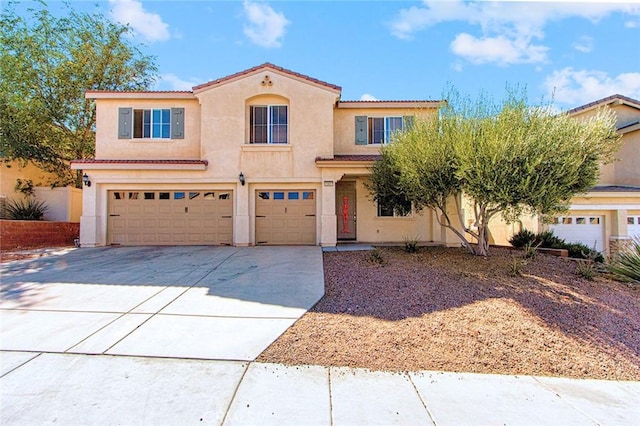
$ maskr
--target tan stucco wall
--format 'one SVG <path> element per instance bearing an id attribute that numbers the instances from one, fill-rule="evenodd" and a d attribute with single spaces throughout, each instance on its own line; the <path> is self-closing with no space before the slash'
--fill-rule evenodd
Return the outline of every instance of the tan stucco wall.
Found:
<path id="1" fill-rule="evenodd" d="M 335 113 L 334 142 L 334 154 L 338 155 L 351 154 L 378 154 L 380 149 L 380 145 L 355 145 L 355 116 L 379 117 L 390 116 L 414 116 L 424 118 L 437 113 L 437 109 L 433 108 L 360 108 L 356 109 L 352 108 L 336 108 Z"/>
<path id="2" fill-rule="evenodd" d="M 613 185 L 640 186 L 640 144 L 640 129 L 622 134 L 623 146 L 617 154 L 615 162 L 602 167 L 598 185 Z M 620 126 L 640 120 L 640 110 L 623 104 L 621 105 L 615 105 L 611 107 L 617 118 L 617 125 Z M 594 116 L 598 110 L 591 109 L 573 116 L 577 119 L 585 119 Z"/>
<path id="3" fill-rule="evenodd" d="M 31 163 L 27 163 L 23 166 L 19 161 L 13 161 L 8 163 L 0 162 L 0 197 L 5 197 L 8 199 L 21 198 L 24 196 L 20 193 L 15 191 L 15 186 L 18 179 L 27 180 L 31 180 L 35 186 L 46 186 L 51 184 L 56 178 L 56 176 L 40 169 Z"/>
<path id="4" fill-rule="evenodd" d="M 333 108 L 339 94 L 334 91 L 284 76 L 272 70 L 266 70 L 228 83 L 206 89 L 195 94 L 201 103 L 202 119 L 202 158 L 209 161 L 212 178 L 236 176 L 242 171 L 248 180 L 316 178 L 318 182 L 321 174 L 315 164 L 315 157 L 331 155 L 333 148 Z M 288 130 L 289 145 L 249 145 L 248 139 L 249 105 L 289 105 Z M 265 76 L 269 77 L 270 85 L 262 85 Z"/>
<path id="5" fill-rule="evenodd" d="M 99 99 L 96 103 L 97 125 L 95 158 L 102 159 L 200 159 L 200 108 L 197 99 Z M 165 108 L 180 107 L 185 108 L 185 139 L 118 139 L 118 108 L 130 108 L 137 109 Z"/>
<path id="6" fill-rule="evenodd" d="M 368 191 L 364 184 L 364 178 L 357 178 L 356 183 L 357 215 L 356 230 L 357 240 L 361 242 L 374 243 L 402 243 L 405 239 L 423 242 L 434 242 L 432 210 L 426 210 L 420 213 L 414 212 L 410 217 L 377 217 L 377 204 L 372 201 Z M 439 234 L 436 241 L 440 241 Z"/>

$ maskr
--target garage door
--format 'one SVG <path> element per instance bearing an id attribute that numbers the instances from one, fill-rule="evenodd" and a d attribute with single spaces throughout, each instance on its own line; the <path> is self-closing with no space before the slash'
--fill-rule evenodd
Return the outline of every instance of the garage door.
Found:
<path id="1" fill-rule="evenodd" d="M 627 225 L 628 223 L 627 232 L 629 237 L 637 239 L 640 239 L 640 215 L 633 215 L 627 217 Z"/>
<path id="2" fill-rule="evenodd" d="M 304 245 L 316 245 L 316 193 L 312 190 L 269 190 L 267 191 L 257 191 L 256 196 L 256 218 L 255 223 L 257 244 L 266 244 L 275 245 L 279 244 Z"/>
<path id="3" fill-rule="evenodd" d="M 170 190 L 155 191 L 145 190 L 108 191 L 108 206 L 107 243 L 127 245 L 167 245 L 232 244 L 232 236 L 233 208 L 232 191 L 206 190 Z"/>
<path id="4" fill-rule="evenodd" d="M 550 227 L 554 234 L 568 242 L 573 243 L 582 243 L 592 248 L 595 246 L 596 251 L 603 251 L 604 246 L 603 242 L 604 236 L 604 218 L 601 216 L 594 216 L 583 215 L 579 216 L 571 216 L 559 217 Z"/>

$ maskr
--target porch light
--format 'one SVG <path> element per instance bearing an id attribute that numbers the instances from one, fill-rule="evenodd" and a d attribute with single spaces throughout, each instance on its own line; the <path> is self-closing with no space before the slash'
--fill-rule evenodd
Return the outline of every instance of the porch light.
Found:
<path id="1" fill-rule="evenodd" d="M 91 182 L 88 175 L 85 172 L 82 177 L 82 181 L 85 186 L 89 187 L 91 186 Z"/>
<path id="2" fill-rule="evenodd" d="M 243 173 L 241 171 L 239 175 L 239 180 L 242 186 L 246 185 L 245 184 L 245 178 Z"/>

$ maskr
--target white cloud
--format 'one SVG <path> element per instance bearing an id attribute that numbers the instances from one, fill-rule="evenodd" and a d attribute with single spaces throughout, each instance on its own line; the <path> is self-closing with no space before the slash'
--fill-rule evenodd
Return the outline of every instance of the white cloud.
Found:
<path id="1" fill-rule="evenodd" d="M 619 94 L 635 98 L 640 97 L 640 72 L 627 73 L 623 73 L 613 77 L 609 76 L 606 72 L 595 70 L 574 70 L 571 66 L 561 70 L 557 70 L 547 77 L 544 83 L 545 88 L 549 94 L 554 94 L 554 98 L 556 102 L 577 106 L 615 94 Z"/>
<path id="2" fill-rule="evenodd" d="M 109 0 L 109 3 L 113 6 L 112 15 L 115 20 L 125 25 L 129 24 L 135 32 L 150 42 L 168 40 L 170 36 L 168 29 L 169 25 L 163 21 L 159 14 L 146 11 L 143 7 L 141 2 L 136 0 Z"/>
<path id="3" fill-rule="evenodd" d="M 281 39 L 283 38 L 286 31 L 286 26 L 290 24 L 283 13 L 275 12 L 269 5 L 262 3 L 253 3 L 248 1 L 244 1 L 244 9 L 248 24 L 244 26 L 244 34 L 254 43 L 260 46 L 268 48 L 275 48 L 280 47 L 282 43 Z"/>
<path id="4" fill-rule="evenodd" d="M 377 101 L 378 99 L 372 95 L 367 93 L 364 93 L 360 98 L 361 101 Z"/>
<path id="5" fill-rule="evenodd" d="M 518 63 L 527 63 L 542 62 L 546 61 L 546 55 L 548 47 L 530 44 L 528 40 L 510 39 L 504 36 L 478 38 L 466 33 L 462 33 L 457 35 L 451 45 L 452 51 L 457 55 L 465 58 L 471 62 L 479 64 L 483 63 L 494 62 L 503 65 Z"/>
<path id="6" fill-rule="evenodd" d="M 166 88 L 166 90 L 174 90 L 181 91 L 185 90 L 189 91 L 193 89 L 192 88 L 201 83 L 198 81 L 190 80 L 186 80 L 182 79 L 174 74 L 171 73 L 161 74 L 156 86 Z"/>
<path id="7" fill-rule="evenodd" d="M 588 36 L 581 36 L 580 39 L 573 44 L 574 49 L 580 52 L 584 53 L 588 53 L 592 51 L 593 49 L 593 38 L 592 38 Z"/>
<path id="8" fill-rule="evenodd" d="M 540 1 L 535 3 L 518 1 L 480 1 L 476 2 L 424 0 L 422 5 L 400 10 L 389 26 L 392 34 L 401 39 L 411 39 L 415 33 L 440 23 L 461 21 L 480 27 L 480 35 L 458 34 L 452 44 L 455 53 L 476 63 L 497 62 L 504 65 L 512 63 L 535 62 L 545 62 L 548 48 L 534 42 L 544 38 L 544 28 L 548 22 L 561 20 L 570 17 L 577 17 L 596 22 L 614 12 L 625 13 L 636 17 L 640 16 L 640 4 L 612 2 L 572 2 Z M 485 55 L 470 53 L 467 48 L 471 43 L 481 48 Z M 495 51 L 492 47 L 505 47 L 508 51 L 504 54 Z"/>

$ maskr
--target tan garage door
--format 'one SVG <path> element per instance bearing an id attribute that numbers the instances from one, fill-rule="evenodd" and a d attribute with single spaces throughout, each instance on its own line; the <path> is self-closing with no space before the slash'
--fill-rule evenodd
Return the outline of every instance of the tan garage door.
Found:
<path id="1" fill-rule="evenodd" d="M 126 190 L 126 191 L 108 191 L 108 206 L 107 243 L 127 245 L 173 245 L 232 244 L 233 203 L 232 191 L 208 190 L 194 190 L 190 191 L 180 190 Z"/>
<path id="2" fill-rule="evenodd" d="M 281 244 L 302 245 L 316 245 L 316 193 L 312 190 L 266 190 L 256 192 L 256 243 L 275 245 Z"/>

